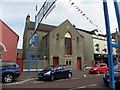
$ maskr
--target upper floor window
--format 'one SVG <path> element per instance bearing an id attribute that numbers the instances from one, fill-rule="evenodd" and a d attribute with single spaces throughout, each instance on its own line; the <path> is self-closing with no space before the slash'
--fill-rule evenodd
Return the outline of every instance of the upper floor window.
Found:
<path id="1" fill-rule="evenodd" d="M 60 39 L 59 38 L 59 34 L 57 32 L 56 36 L 56 40 Z"/>
<path id="2" fill-rule="evenodd" d="M 65 35 L 65 54 L 68 55 L 72 55 L 72 38 L 70 34 L 70 33 L 67 32 Z"/>
<path id="3" fill-rule="evenodd" d="M 99 44 L 95 44 L 95 49 L 98 53 L 100 49 L 99 48 Z"/>
<path id="4" fill-rule="evenodd" d="M 79 42 L 79 38 L 77 36 L 76 38 L 76 42 Z"/>

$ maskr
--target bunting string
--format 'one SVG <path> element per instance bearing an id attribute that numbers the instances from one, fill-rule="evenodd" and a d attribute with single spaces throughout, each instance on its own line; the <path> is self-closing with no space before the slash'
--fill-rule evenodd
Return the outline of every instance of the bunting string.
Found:
<path id="1" fill-rule="evenodd" d="M 75 4 L 74 0 L 69 0 L 70 5 L 74 7 L 86 20 L 91 24 L 96 27 L 97 31 L 102 33 L 103 35 L 103 32 L 99 29 L 98 25 L 93 22 L 82 10 L 77 4 L 76 6 L 76 2 Z"/>

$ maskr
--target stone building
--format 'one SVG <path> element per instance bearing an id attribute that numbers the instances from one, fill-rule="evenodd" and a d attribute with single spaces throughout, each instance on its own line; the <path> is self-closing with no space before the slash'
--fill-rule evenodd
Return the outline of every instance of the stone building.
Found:
<path id="1" fill-rule="evenodd" d="M 84 60 L 84 45 L 83 43 L 84 37 L 80 34 L 78 32 L 72 24 L 67 20 L 58 26 L 55 26 L 43 24 L 40 24 L 37 30 L 38 38 L 38 46 L 39 44 L 38 52 L 38 56 L 39 60 L 38 61 L 38 65 L 39 69 L 45 67 L 49 65 L 64 64 L 69 65 L 72 69 L 77 70 L 81 70 L 83 68 Z M 31 35 L 34 30 L 34 22 L 30 21 L 30 16 L 28 15 L 26 19 L 24 35 L 23 40 L 23 55 L 24 65 L 24 69 L 27 69 L 28 63 L 28 48 L 30 41 L 30 39 Z M 31 69 L 35 69 L 35 60 L 32 60 Z M 33 46 L 32 51 L 32 57 L 35 57 L 35 50 Z"/>
<path id="2" fill-rule="evenodd" d="M 41 24 L 38 28 L 37 32 L 39 39 L 39 43 L 38 41 L 39 47 L 39 52 L 38 56 L 39 60 L 39 68 L 42 68 L 48 66 L 48 65 L 63 64 L 69 65 L 73 69 L 77 70 L 81 70 L 83 68 L 83 64 L 86 63 L 89 68 L 90 65 L 90 67 L 99 62 L 103 62 L 107 64 L 108 64 L 108 57 L 107 40 L 106 35 L 101 35 L 103 34 L 96 35 L 94 31 L 96 30 L 88 31 L 77 28 L 73 25 L 67 20 L 58 26 L 49 25 L 45 24 Z M 28 47 L 30 42 L 30 38 L 32 33 L 34 30 L 34 22 L 30 21 L 30 16 L 27 16 L 26 21 L 24 36 L 23 41 L 23 52 L 24 68 L 28 69 L 27 68 L 28 60 Z M 116 58 L 116 50 L 114 47 L 113 51 L 113 55 L 114 61 Z M 32 56 L 34 59 L 35 55 L 35 50 L 33 45 L 32 52 Z M 32 60 L 32 64 L 31 68 L 34 68 L 35 70 L 35 60 Z M 113 43 L 115 43 L 115 39 L 113 37 L 112 42 Z"/>

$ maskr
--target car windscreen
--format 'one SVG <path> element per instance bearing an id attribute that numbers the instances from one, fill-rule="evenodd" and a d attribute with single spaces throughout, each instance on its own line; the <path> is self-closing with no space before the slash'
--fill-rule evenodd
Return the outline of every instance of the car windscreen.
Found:
<path id="1" fill-rule="evenodd" d="M 0 62 L 0 68 L 19 68 L 19 67 L 16 63 L 10 62 Z"/>
<path id="2" fill-rule="evenodd" d="M 114 71 L 119 71 L 120 73 L 120 64 L 119 64 L 114 67 Z"/>
<path id="3" fill-rule="evenodd" d="M 56 66 L 50 66 L 46 68 L 43 70 L 47 71 L 51 70 Z"/>
<path id="4" fill-rule="evenodd" d="M 98 67 L 100 65 L 98 64 L 95 65 L 95 66 L 92 67 Z"/>

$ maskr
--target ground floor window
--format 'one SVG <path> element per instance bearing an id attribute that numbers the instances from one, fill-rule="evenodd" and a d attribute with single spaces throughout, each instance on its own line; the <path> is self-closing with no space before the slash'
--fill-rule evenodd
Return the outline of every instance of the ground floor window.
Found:
<path id="1" fill-rule="evenodd" d="M 71 65 L 72 64 L 71 60 L 66 60 L 66 65 Z"/>

